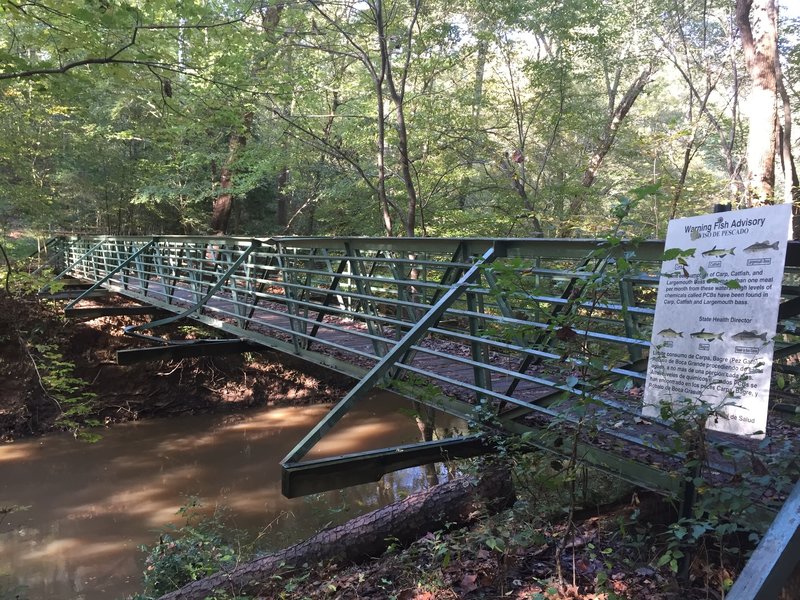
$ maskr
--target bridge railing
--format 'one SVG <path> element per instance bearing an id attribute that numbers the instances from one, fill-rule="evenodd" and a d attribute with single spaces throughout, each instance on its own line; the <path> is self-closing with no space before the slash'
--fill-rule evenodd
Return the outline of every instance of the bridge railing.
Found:
<path id="1" fill-rule="evenodd" d="M 488 407 L 505 430 L 535 432 L 533 444 L 557 454 L 565 451 L 545 430 L 554 423 L 573 428 L 582 418 L 580 398 L 588 400 L 594 422 L 592 440 L 581 440 L 578 451 L 583 460 L 645 487 L 678 493 L 681 483 L 672 473 L 687 457 L 675 452 L 673 429 L 657 420 L 639 418 L 663 243 L 653 241 L 602 248 L 596 241 L 529 239 L 240 238 L 163 236 L 159 237 L 76 237 L 63 239 L 62 272 L 170 312 L 171 316 L 128 330 L 157 341 L 164 327 L 189 317 L 243 339 L 292 354 L 360 378 L 358 385 L 284 460 L 284 494 L 297 495 L 341 485 L 344 468 L 349 483 L 373 479 L 390 470 L 419 463 L 444 450 L 445 445 L 389 449 L 379 455 L 302 461 L 306 453 L 349 407 L 376 385 L 388 386 L 463 418 L 474 418 L 476 406 Z M 773 407 L 798 413 L 795 394 L 800 348 L 800 243 L 789 243 L 775 348 Z M 733 475 L 736 465 L 723 457 L 735 441 L 714 439 L 713 471 L 721 477 Z M 461 446 L 465 456 L 476 449 L 469 444 Z"/>
<path id="2" fill-rule="evenodd" d="M 587 277 L 586 256 L 594 247 L 586 241 L 567 245 L 547 240 L 443 240 L 287 239 L 255 241 L 235 238 L 153 238 L 76 238 L 69 241 L 64 261 L 70 274 L 150 303 L 162 305 L 195 318 L 215 319 L 235 330 L 264 333 L 276 340 L 290 343 L 300 354 L 315 346 L 344 354 L 345 364 L 337 366 L 351 372 L 353 359 L 375 361 L 448 290 L 463 272 L 488 248 L 500 243 L 503 255 L 495 260 L 497 265 L 517 262 L 535 291 L 525 294 L 501 291 L 492 270 L 482 273 L 466 294 L 456 300 L 430 332 L 438 341 L 473 347 L 474 353 L 525 354 L 529 361 L 561 363 L 559 352 L 535 347 L 530 336 L 552 327 L 551 314 L 575 300 L 568 295 Z M 594 318 L 597 331 L 586 331 L 587 339 L 626 347 L 633 361 L 647 352 L 659 244 L 647 243 L 642 248 L 647 256 L 642 274 L 621 283 L 617 297 L 604 298 Z M 476 355 L 461 362 L 471 367 L 481 366 L 498 377 L 504 371 Z M 509 340 L 505 330 L 509 327 L 528 332 Z M 436 356 L 434 347 L 419 347 L 413 352 Z M 246 253 L 247 257 L 231 271 L 231 265 Z M 563 386 L 563 381 L 547 381 L 543 385 Z"/>
<path id="3" fill-rule="evenodd" d="M 596 242 L 555 240 L 459 240 L 339 238 L 290 238 L 266 239 L 167 237 L 154 238 L 68 238 L 63 261 L 68 273 L 149 303 L 162 306 L 189 317 L 220 324 L 231 333 L 247 332 L 247 337 L 264 335 L 284 350 L 287 343 L 298 355 L 323 349 L 329 365 L 352 374 L 372 365 L 420 318 L 489 247 L 499 248 L 494 265 L 481 273 L 468 291 L 450 306 L 430 332 L 435 343 L 414 347 L 401 368 L 414 373 L 413 354 L 442 358 L 442 347 L 470 348 L 470 356 L 446 358 L 482 372 L 481 389 L 493 378 L 533 383 L 563 392 L 570 377 L 569 361 L 562 360 L 567 342 L 552 334 L 554 315 L 571 306 L 576 321 L 589 324 L 575 333 L 591 342 L 614 350 L 605 354 L 617 357 L 617 364 L 605 365 L 610 372 L 638 384 L 644 377 L 644 365 L 636 362 L 647 357 L 662 245 L 658 242 L 644 242 L 633 248 L 621 248 L 635 268 L 597 298 L 586 297 L 576 306 L 582 283 L 593 276 L 598 264 L 586 258 L 598 249 Z M 785 314 L 776 354 L 780 358 L 791 357 L 798 351 L 793 315 Z M 486 359 L 492 355 L 518 358 L 518 368 L 550 364 L 554 373 L 533 378 Z M 797 267 L 788 265 L 784 290 L 789 308 L 798 301 Z M 520 274 L 516 289 L 504 289 L 497 272 Z M 513 398 L 488 390 L 497 400 L 513 402 Z M 779 368 L 794 374 L 797 368 L 785 361 Z M 476 395 L 485 396 L 484 390 L 472 390 Z"/>

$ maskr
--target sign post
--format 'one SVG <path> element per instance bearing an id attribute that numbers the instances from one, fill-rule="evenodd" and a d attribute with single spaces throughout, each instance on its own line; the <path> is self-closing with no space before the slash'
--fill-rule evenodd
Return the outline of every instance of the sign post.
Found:
<path id="1" fill-rule="evenodd" d="M 660 417 L 662 404 L 705 403 L 713 412 L 707 423 L 709 429 L 762 439 L 766 426 L 773 351 L 786 250 L 791 219 L 791 205 L 781 205 L 714 214 L 670 221 L 668 229 L 652 334 L 643 410 L 644 417 Z"/>

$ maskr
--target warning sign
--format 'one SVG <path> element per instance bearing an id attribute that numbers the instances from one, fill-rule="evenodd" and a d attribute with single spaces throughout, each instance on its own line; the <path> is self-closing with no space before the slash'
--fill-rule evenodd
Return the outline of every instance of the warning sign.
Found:
<path id="1" fill-rule="evenodd" d="M 766 426 L 773 351 L 791 212 L 791 205 L 780 205 L 674 220 L 669 223 L 658 293 L 644 399 L 643 416 L 659 417 L 663 404 L 707 403 L 715 411 L 708 423 L 709 429 L 762 438 Z"/>

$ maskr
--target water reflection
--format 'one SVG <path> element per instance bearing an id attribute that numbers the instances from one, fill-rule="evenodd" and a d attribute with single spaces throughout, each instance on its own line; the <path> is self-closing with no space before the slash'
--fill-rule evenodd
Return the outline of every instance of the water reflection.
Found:
<path id="1" fill-rule="evenodd" d="M 127 424 L 103 432 L 103 440 L 92 446 L 61 435 L 0 446 L 0 506 L 30 506 L 27 510 L 9 515 L 0 525 L 0 596 L 21 584 L 29 600 L 52 599 L 108 600 L 137 591 L 143 558 L 138 545 L 154 543 L 156 532 L 169 522 L 181 523 L 175 512 L 193 496 L 200 497 L 210 512 L 216 503 L 230 507 L 234 527 L 257 532 L 270 525 L 261 541 L 276 549 L 308 536 L 325 525 L 337 523 L 397 499 L 403 493 L 427 486 L 425 469 L 412 469 L 388 475 L 382 482 L 290 500 L 281 496 L 279 461 L 328 410 L 325 406 L 275 409 L 237 416 L 205 416 Z M 419 431 L 402 399 L 382 393 L 354 408 L 314 451 L 312 456 L 324 456 L 416 441 Z"/>

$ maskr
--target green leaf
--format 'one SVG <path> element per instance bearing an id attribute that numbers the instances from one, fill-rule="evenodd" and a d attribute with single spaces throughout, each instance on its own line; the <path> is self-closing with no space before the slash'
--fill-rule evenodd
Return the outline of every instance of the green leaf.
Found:
<path id="1" fill-rule="evenodd" d="M 485 542 L 488 548 L 494 551 L 499 552 L 504 552 L 506 547 L 505 542 L 502 538 L 490 537 Z"/>
<path id="2" fill-rule="evenodd" d="M 662 261 L 668 261 L 673 260 L 679 257 L 694 257 L 695 252 L 695 248 L 684 249 L 678 248 L 669 248 L 671 249 L 666 249 L 662 257 Z"/>
<path id="3" fill-rule="evenodd" d="M 661 556 L 657 562 L 656 566 L 661 567 L 669 563 L 672 558 L 671 552 L 667 552 Z"/>
<path id="4" fill-rule="evenodd" d="M 708 530 L 707 524 L 703 523 L 697 523 L 692 526 L 692 536 L 695 540 L 699 540 Z"/>
<path id="5" fill-rule="evenodd" d="M 642 199 L 647 196 L 657 194 L 660 190 L 662 183 L 658 182 L 656 183 L 638 187 L 629 192 L 638 199 Z"/>
<path id="6" fill-rule="evenodd" d="M 451 561 L 451 553 L 449 549 L 445 554 L 442 561 L 442 568 L 446 569 L 449 565 Z"/>

